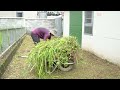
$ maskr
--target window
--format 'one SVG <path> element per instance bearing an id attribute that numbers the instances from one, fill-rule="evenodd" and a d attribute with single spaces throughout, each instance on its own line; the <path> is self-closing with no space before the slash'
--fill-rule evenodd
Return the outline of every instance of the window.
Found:
<path id="1" fill-rule="evenodd" d="M 16 17 L 23 17 L 23 12 L 16 12 Z"/>
<path id="2" fill-rule="evenodd" d="M 85 11 L 85 16 L 84 29 L 84 34 L 91 35 L 93 35 L 93 11 Z"/>

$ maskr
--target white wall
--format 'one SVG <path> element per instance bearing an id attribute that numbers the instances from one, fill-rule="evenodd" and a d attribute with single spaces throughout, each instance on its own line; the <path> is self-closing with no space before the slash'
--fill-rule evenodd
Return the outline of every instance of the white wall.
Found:
<path id="1" fill-rule="evenodd" d="M 16 17 L 16 11 L 0 11 L 0 17 Z"/>
<path id="2" fill-rule="evenodd" d="M 16 12 L 18 11 L 0 11 L 0 17 L 16 17 Z M 26 18 L 37 18 L 37 11 L 23 11 L 23 17 Z"/>
<path id="3" fill-rule="evenodd" d="M 66 11 L 64 12 L 63 23 L 63 36 L 69 36 L 69 32 L 70 20 L 70 11 Z"/>
<path id="4" fill-rule="evenodd" d="M 24 18 L 37 18 L 37 11 L 23 11 L 23 14 Z"/>
<path id="5" fill-rule="evenodd" d="M 83 15 L 83 22 L 82 43 L 82 48 L 90 51 L 103 58 L 104 59 L 108 59 L 109 61 L 114 63 L 120 65 L 120 11 L 95 11 L 94 13 L 93 32 L 93 36 L 85 35 L 84 34 L 84 12 Z"/>

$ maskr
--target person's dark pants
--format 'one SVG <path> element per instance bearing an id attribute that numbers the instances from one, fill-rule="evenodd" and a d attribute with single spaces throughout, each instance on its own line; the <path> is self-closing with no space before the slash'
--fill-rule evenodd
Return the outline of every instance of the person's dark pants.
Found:
<path id="1" fill-rule="evenodd" d="M 34 44 L 36 44 L 40 42 L 40 37 L 39 39 L 38 35 L 31 33 L 32 41 L 33 39 Z"/>

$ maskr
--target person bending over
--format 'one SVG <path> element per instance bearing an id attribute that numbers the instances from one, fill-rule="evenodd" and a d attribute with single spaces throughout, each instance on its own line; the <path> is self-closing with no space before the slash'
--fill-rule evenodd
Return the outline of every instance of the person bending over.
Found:
<path id="1" fill-rule="evenodd" d="M 31 31 L 31 36 L 34 43 L 35 44 L 39 43 L 40 41 L 40 39 L 42 39 L 46 41 L 47 39 L 51 39 L 52 36 L 56 36 L 56 30 L 49 30 L 45 28 L 36 28 Z"/>

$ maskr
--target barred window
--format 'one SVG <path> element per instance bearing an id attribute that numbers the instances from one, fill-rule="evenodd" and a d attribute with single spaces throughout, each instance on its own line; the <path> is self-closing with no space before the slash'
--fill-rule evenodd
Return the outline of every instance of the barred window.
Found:
<path id="1" fill-rule="evenodd" d="M 91 35 L 93 35 L 93 11 L 85 11 L 85 16 L 84 29 L 84 34 Z"/>
<path id="2" fill-rule="evenodd" d="M 16 12 L 16 17 L 23 17 L 23 12 Z"/>

